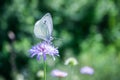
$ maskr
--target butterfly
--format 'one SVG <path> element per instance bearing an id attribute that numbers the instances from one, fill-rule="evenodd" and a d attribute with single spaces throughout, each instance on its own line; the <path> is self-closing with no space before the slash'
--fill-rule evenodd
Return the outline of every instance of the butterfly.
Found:
<path id="1" fill-rule="evenodd" d="M 47 42 L 50 42 L 52 40 L 52 36 L 50 35 L 52 35 L 53 27 L 52 18 L 50 13 L 46 13 L 42 18 L 35 23 L 34 29 L 34 33 L 36 37 L 41 39 Z"/>

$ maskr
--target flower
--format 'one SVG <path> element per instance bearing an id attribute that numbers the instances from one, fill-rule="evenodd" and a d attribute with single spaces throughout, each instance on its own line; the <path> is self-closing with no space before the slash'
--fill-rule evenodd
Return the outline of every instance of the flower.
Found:
<path id="1" fill-rule="evenodd" d="M 75 58 L 71 57 L 69 58 L 65 61 L 65 65 L 70 65 L 74 66 L 78 64 L 78 62 Z"/>
<path id="2" fill-rule="evenodd" d="M 89 74 L 90 75 L 94 74 L 94 69 L 88 66 L 86 66 L 80 69 L 80 73 L 85 74 Z"/>
<path id="3" fill-rule="evenodd" d="M 15 80 L 25 80 L 24 76 L 21 74 L 16 74 Z"/>
<path id="4" fill-rule="evenodd" d="M 8 34 L 9 39 L 11 40 L 15 40 L 15 33 L 13 31 L 9 31 Z"/>
<path id="5" fill-rule="evenodd" d="M 57 77 L 61 77 L 59 78 L 65 77 L 69 74 L 68 73 L 57 69 L 54 69 L 51 73 L 52 76 Z"/>
<path id="6" fill-rule="evenodd" d="M 56 48 L 51 44 L 45 41 L 42 42 L 34 46 L 29 50 L 30 54 L 31 57 L 35 57 L 33 56 L 37 55 L 37 60 L 40 60 L 40 56 L 43 56 L 43 59 L 46 60 L 46 56 L 47 54 L 53 57 L 54 61 L 55 59 L 54 55 L 55 56 L 59 56 L 59 52 L 58 52 L 57 48 Z"/>
<path id="7" fill-rule="evenodd" d="M 44 76 L 44 71 L 41 70 L 37 72 L 37 77 L 39 77 L 43 78 Z"/>

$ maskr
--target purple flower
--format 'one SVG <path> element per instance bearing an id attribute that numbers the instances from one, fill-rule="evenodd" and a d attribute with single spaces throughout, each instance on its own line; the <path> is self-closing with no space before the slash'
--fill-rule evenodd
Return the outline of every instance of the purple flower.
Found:
<path id="1" fill-rule="evenodd" d="M 33 58 L 36 54 L 37 58 L 37 60 L 40 60 L 40 56 L 43 56 L 43 59 L 46 60 L 46 56 L 47 54 L 53 57 L 54 61 L 55 59 L 54 55 L 55 56 L 59 56 L 59 52 L 58 52 L 57 48 L 56 48 L 51 44 L 47 42 L 44 41 L 34 46 L 29 50 L 31 58 L 32 56 Z"/>
<path id="2" fill-rule="evenodd" d="M 90 67 L 86 66 L 80 69 L 80 73 L 85 74 L 89 74 L 90 75 L 94 74 L 94 69 Z"/>
<path id="3" fill-rule="evenodd" d="M 54 69 L 51 73 L 52 76 L 57 77 L 61 77 L 59 78 L 65 77 L 69 74 L 68 73 L 57 69 Z"/>

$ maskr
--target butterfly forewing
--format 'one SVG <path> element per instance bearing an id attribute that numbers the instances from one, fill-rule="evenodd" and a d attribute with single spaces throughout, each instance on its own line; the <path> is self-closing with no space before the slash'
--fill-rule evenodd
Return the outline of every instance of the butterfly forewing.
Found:
<path id="1" fill-rule="evenodd" d="M 38 20 L 35 24 L 34 29 L 34 33 L 36 37 L 42 39 L 46 41 L 50 39 L 52 32 L 53 28 L 52 19 L 50 13 L 46 13 L 48 14 L 44 14 L 46 15 L 41 18 L 43 19 Z"/>
<path id="2" fill-rule="evenodd" d="M 42 17 L 43 24 L 44 22 L 48 27 L 49 34 L 51 34 L 53 29 L 52 17 L 51 17 L 50 13 L 46 13 L 48 14 L 44 14 L 46 15 Z"/>

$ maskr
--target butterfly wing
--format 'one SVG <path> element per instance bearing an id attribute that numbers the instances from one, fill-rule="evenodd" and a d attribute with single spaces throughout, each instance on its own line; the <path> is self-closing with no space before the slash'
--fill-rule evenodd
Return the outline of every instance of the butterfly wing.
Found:
<path id="1" fill-rule="evenodd" d="M 48 13 L 46 14 L 39 20 L 35 23 L 34 29 L 34 33 L 36 37 L 42 39 L 46 41 L 50 39 L 52 32 L 53 29 L 52 18 L 50 14 L 51 13 Z"/>

